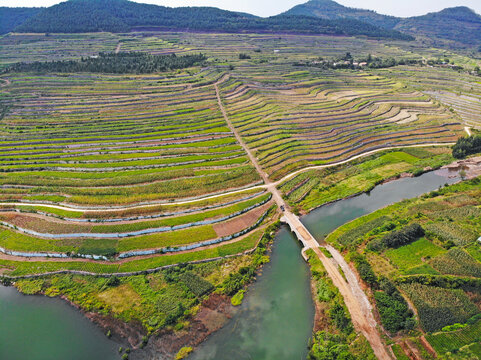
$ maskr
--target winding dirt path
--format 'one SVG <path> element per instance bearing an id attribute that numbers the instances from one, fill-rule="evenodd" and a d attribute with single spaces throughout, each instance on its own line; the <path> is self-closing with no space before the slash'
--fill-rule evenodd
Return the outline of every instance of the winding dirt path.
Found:
<path id="1" fill-rule="evenodd" d="M 471 128 L 467 126 L 465 127 L 464 128 L 464 129 L 468 136 L 472 136 L 472 134 L 470 129 Z"/>

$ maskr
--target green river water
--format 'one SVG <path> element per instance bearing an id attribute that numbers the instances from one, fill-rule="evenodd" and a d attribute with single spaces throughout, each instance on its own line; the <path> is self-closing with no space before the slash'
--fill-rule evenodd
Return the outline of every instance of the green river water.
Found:
<path id="1" fill-rule="evenodd" d="M 227 359 L 274 360 L 306 359 L 308 341 L 313 327 L 314 307 L 311 297 L 309 270 L 300 253 L 301 245 L 284 226 L 278 234 L 272 249 L 271 262 L 266 265 L 255 283 L 249 287 L 242 305 L 225 327 L 213 335 L 190 356 L 188 360 L 223 360 Z M 37 296 L 23 296 L 14 289 L 0 286 L 0 360 L 47 360 L 66 359 L 111 360 L 120 358 L 117 350 L 119 345 L 105 337 L 100 330 L 73 308 L 61 300 Z M 392 203 L 437 189 L 441 185 L 455 181 L 433 172 L 414 178 L 403 179 L 378 186 L 370 193 L 322 207 L 305 216 L 302 220 L 315 237 L 319 239 L 342 224 Z"/>

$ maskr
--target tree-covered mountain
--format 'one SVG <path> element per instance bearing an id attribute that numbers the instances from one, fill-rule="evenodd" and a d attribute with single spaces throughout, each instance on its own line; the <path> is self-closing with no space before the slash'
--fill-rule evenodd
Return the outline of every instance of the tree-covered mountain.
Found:
<path id="1" fill-rule="evenodd" d="M 393 29 L 401 19 L 396 17 L 379 14 L 374 11 L 362 9 L 350 8 L 342 5 L 332 0 L 311 0 L 306 3 L 298 5 L 285 12 L 286 15 L 297 15 L 314 16 L 320 18 L 333 20 L 349 18 L 369 23 L 373 25 L 388 29 Z"/>
<path id="2" fill-rule="evenodd" d="M 406 18 L 400 18 L 379 14 L 371 10 L 357 9 L 346 7 L 332 0 L 311 0 L 303 4 L 295 6 L 284 14 L 293 15 L 301 15 L 312 16 L 324 19 L 353 19 L 358 20 L 391 30 L 398 30 L 401 32 L 415 36 L 421 36 L 436 39 L 452 40 L 462 44 L 473 45 L 477 45 L 481 44 L 481 16 L 477 14 L 472 10 L 466 7 L 457 7 L 445 9 L 439 12 L 431 13 L 421 16 Z"/>
<path id="3" fill-rule="evenodd" d="M 412 40 L 411 36 L 403 34 L 395 30 L 387 31 L 371 24 L 352 19 L 341 19 L 333 20 L 317 18 L 309 16 L 295 16 L 281 15 L 268 18 L 262 18 L 247 14 L 234 12 L 208 7 L 189 7 L 173 8 L 132 2 L 125 0 L 70 0 L 48 8 L 44 9 L 14 29 L 19 32 L 61 33 L 96 32 L 100 31 L 121 32 L 128 31 L 138 28 L 154 28 L 158 30 L 193 31 L 246 32 L 265 32 L 323 34 L 346 35 L 362 35 L 371 37 Z"/>
<path id="4" fill-rule="evenodd" d="M 39 8 L 18 8 L 0 7 L 0 34 L 4 34 L 13 31 L 16 27 L 20 25 L 30 18 L 34 16 L 43 9 Z"/>
<path id="5" fill-rule="evenodd" d="M 442 11 L 421 16 L 404 19 L 396 25 L 395 29 L 418 36 L 435 37 L 442 39 L 453 40 L 464 44 L 473 45 L 481 44 L 481 16 L 477 14 L 472 10 L 466 7 L 455 7 L 442 10 Z"/>

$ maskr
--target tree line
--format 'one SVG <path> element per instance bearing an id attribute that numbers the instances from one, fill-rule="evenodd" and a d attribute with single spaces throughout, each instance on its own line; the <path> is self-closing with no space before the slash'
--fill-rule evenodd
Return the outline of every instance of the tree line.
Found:
<path id="1" fill-rule="evenodd" d="M 206 56 L 203 54 L 176 56 L 175 54 L 169 55 L 154 55 L 146 53 L 124 52 L 126 53 L 100 53 L 98 56 L 86 57 L 79 60 L 67 60 L 44 62 L 37 62 L 27 63 L 23 62 L 17 63 L 6 68 L 3 72 L 28 72 L 47 73 L 51 72 L 70 73 L 86 72 L 99 73 L 114 73 L 119 74 L 130 73 L 145 74 L 186 68 L 197 65 L 202 65 L 206 60 Z"/>

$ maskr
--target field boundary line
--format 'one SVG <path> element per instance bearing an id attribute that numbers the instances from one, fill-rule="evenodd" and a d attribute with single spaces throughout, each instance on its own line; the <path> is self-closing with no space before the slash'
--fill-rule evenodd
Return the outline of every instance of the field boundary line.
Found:
<path id="1" fill-rule="evenodd" d="M 224 196 L 233 195 L 247 191 L 261 189 L 269 189 L 269 185 L 263 184 L 230 191 L 193 199 L 167 202 L 155 202 L 147 204 L 111 208 L 99 207 L 79 207 L 63 205 L 57 205 L 46 203 L 22 202 L 0 202 L 0 206 L 33 206 L 46 207 L 75 212 L 110 212 L 144 208 L 158 206 L 181 205 L 189 204 L 205 200 L 213 199 Z M 318 170 L 342 165 L 358 159 L 372 155 L 383 151 L 407 148 L 452 146 L 456 143 L 448 142 L 450 143 L 433 143 L 386 147 L 377 149 L 356 155 L 345 160 L 333 163 L 306 167 L 295 171 L 270 184 L 277 186 L 288 180 L 298 175 L 311 170 Z"/>

